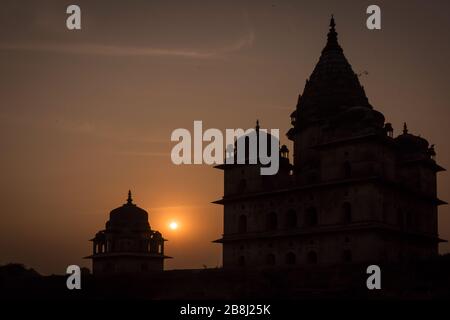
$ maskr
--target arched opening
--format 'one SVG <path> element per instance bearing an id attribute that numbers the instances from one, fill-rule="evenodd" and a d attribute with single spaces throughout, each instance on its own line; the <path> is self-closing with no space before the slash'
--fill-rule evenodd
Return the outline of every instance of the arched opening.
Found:
<path id="1" fill-rule="evenodd" d="M 267 223 L 266 228 L 268 231 L 272 231 L 277 229 L 278 225 L 278 223 L 277 214 L 274 212 L 270 212 L 267 217 Z"/>
<path id="2" fill-rule="evenodd" d="M 238 231 L 239 233 L 243 233 L 247 232 L 247 216 L 245 215 L 240 215 L 238 223 Z"/>
<path id="3" fill-rule="evenodd" d="M 346 161 L 344 164 L 344 174 L 345 178 L 350 178 L 352 174 L 352 170 L 350 162 Z"/>
<path id="4" fill-rule="evenodd" d="M 240 267 L 244 267 L 245 265 L 245 258 L 244 256 L 240 256 L 238 259 L 238 266 Z"/>
<path id="5" fill-rule="evenodd" d="M 315 226 L 318 224 L 317 210 L 313 207 L 310 208 L 306 210 L 306 225 L 310 227 Z"/>
<path id="6" fill-rule="evenodd" d="M 351 205 L 349 202 L 345 202 L 342 207 L 342 213 L 343 223 L 346 224 L 351 223 L 352 221 L 352 210 Z"/>
<path id="7" fill-rule="evenodd" d="M 307 258 L 307 262 L 310 264 L 317 264 L 317 259 L 318 261 L 317 254 L 315 251 L 310 251 L 309 253 L 308 251 Z"/>
<path id="8" fill-rule="evenodd" d="M 352 254 L 351 250 L 344 250 L 343 253 L 343 261 L 347 263 L 353 262 L 352 261 Z"/>
<path id="9" fill-rule="evenodd" d="M 276 259 L 274 254 L 268 254 L 266 258 L 266 264 L 269 266 L 274 266 L 276 263 Z"/>
<path id="10" fill-rule="evenodd" d="M 289 151 L 286 145 L 282 145 L 282 147 L 280 149 L 280 157 L 286 159 L 290 158 L 289 157 Z"/>
<path id="11" fill-rule="evenodd" d="M 295 210 L 292 209 L 288 211 L 286 215 L 286 228 L 288 229 L 292 229 L 297 227 L 297 214 Z"/>
<path id="12" fill-rule="evenodd" d="M 296 255 L 292 252 L 290 252 L 286 254 L 286 264 L 289 265 L 295 265 L 296 263 Z"/>

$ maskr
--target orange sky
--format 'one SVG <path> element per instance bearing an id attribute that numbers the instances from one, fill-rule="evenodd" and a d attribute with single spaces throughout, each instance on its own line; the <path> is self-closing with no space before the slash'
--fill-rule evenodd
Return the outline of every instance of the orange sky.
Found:
<path id="1" fill-rule="evenodd" d="M 450 168 L 449 124 L 449 102 L 450 46 L 448 40 L 450 3 L 446 1 L 413 1 L 377 2 L 382 8 L 382 31 L 368 31 L 365 26 L 365 10 L 371 1 L 246 1 L 75 1 L 82 8 L 82 30 L 75 32 L 65 29 L 65 7 L 73 2 L 55 1 L 8 1 L 2 1 L 0 13 L 0 200 L 0 263 L 21 262 L 43 273 L 63 273 L 68 264 L 90 265 L 82 257 L 90 254 L 91 246 L 88 240 L 105 225 L 110 210 L 125 203 L 128 189 L 132 189 L 135 203 L 148 211 L 152 228 L 159 229 L 168 240 L 166 253 L 176 258 L 167 262 L 167 268 L 191 268 L 214 267 L 221 264 L 221 246 L 210 242 L 222 234 L 222 207 L 210 203 L 223 195 L 222 172 L 207 166 L 174 166 L 170 159 L 170 133 L 177 128 L 192 128 L 193 120 L 203 120 L 204 128 L 250 128 L 258 118 L 263 128 L 280 128 L 282 144 L 287 142 L 284 133 L 289 129 L 289 115 L 325 44 L 330 13 L 335 14 L 340 43 L 355 72 L 369 71 L 360 79 L 373 106 L 384 114 L 398 134 L 405 120 L 411 133 L 421 135 L 436 145 L 437 159 L 442 166 Z M 446 206 L 440 208 L 440 236 L 450 240 L 450 209 Z M 439 197 L 450 201 L 450 181 L 446 172 L 439 175 Z M 173 220 L 179 221 L 179 230 L 171 231 L 167 225 Z M 449 245 L 443 244 L 440 252 L 450 251 Z"/>

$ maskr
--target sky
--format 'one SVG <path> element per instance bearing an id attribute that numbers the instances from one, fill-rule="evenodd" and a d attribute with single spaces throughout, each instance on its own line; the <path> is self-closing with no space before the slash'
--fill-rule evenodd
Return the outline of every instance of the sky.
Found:
<path id="1" fill-rule="evenodd" d="M 111 210 L 125 203 L 128 190 L 132 190 L 134 202 L 149 212 L 150 225 L 167 237 L 166 254 L 176 258 L 166 261 L 166 269 L 214 267 L 221 265 L 221 246 L 211 242 L 222 235 L 222 206 L 210 203 L 223 195 L 223 172 L 206 165 L 174 165 L 170 158 L 172 131 L 178 128 L 193 129 L 193 120 L 202 120 L 204 128 L 251 128 L 259 118 L 261 128 L 280 128 L 281 142 L 293 148 L 284 135 L 290 124 L 289 114 L 295 109 L 297 98 L 314 67 L 325 44 L 330 15 L 334 13 L 341 46 L 356 73 L 368 72 L 360 77 L 371 104 L 393 124 L 395 134 L 401 133 L 402 122 L 407 122 L 410 133 L 419 134 L 436 146 L 437 162 L 450 169 L 449 82 L 450 67 L 449 20 L 450 5 L 449 1 L 377 1 L 382 13 L 382 30 L 372 31 L 366 28 L 366 9 L 373 1 L 139 1 L 135 0 L 123 1 L 25 1 L 3 0 L 0 5 L 0 264 L 11 262 L 23 263 L 44 274 L 63 273 L 69 264 L 90 266 L 90 262 L 82 258 L 92 253 L 89 241 L 104 226 Z M 82 30 L 70 31 L 66 28 L 66 7 L 71 4 L 80 5 Z M 439 211 L 439 233 L 441 238 L 450 239 L 450 209 L 443 205 Z M 449 173 L 438 174 L 438 198 L 450 200 Z M 450 251 L 450 246 L 444 243 L 439 247 L 442 253 Z M 171 231 L 169 223 L 176 220 L 180 228 Z"/>

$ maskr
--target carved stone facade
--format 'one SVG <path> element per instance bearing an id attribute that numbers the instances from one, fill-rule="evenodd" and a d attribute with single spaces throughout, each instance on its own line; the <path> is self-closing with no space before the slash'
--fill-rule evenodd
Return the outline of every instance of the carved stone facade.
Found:
<path id="1" fill-rule="evenodd" d="M 224 235 L 215 242 L 223 244 L 223 268 L 242 267 L 262 267 L 316 264 L 336 264 L 358 262 L 385 262 L 426 257 L 438 254 L 438 209 L 439 205 L 445 203 L 437 198 L 436 173 L 445 169 L 436 164 L 434 147 L 421 137 L 410 134 L 405 124 L 402 134 L 394 138 L 392 125 L 385 122 L 384 116 L 370 105 L 365 92 L 337 40 L 334 19 L 331 19 L 327 43 L 313 72 L 306 82 L 304 90 L 291 117 L 292 127 L 286 135 L 294 142 L 293 166 L 289 162 L 288 150 L 284 145 L 280 150 L 281 168 L 276 176 L 260 176 L 259 165 L 222 165 L 217 168 L 224 170 L 224 197 L 215 202 L 224 205 Z"/>

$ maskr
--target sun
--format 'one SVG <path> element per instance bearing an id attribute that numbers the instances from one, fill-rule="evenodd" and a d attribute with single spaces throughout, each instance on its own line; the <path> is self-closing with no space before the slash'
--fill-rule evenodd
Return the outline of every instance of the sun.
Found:
<path id="1" fill-rule="evenodd" d="M 171 223 L 170 221 L 169 227 L 171 230 L 175 230 L 178 229 L 178 223 L 174 221 L 172 221 Z"/>

